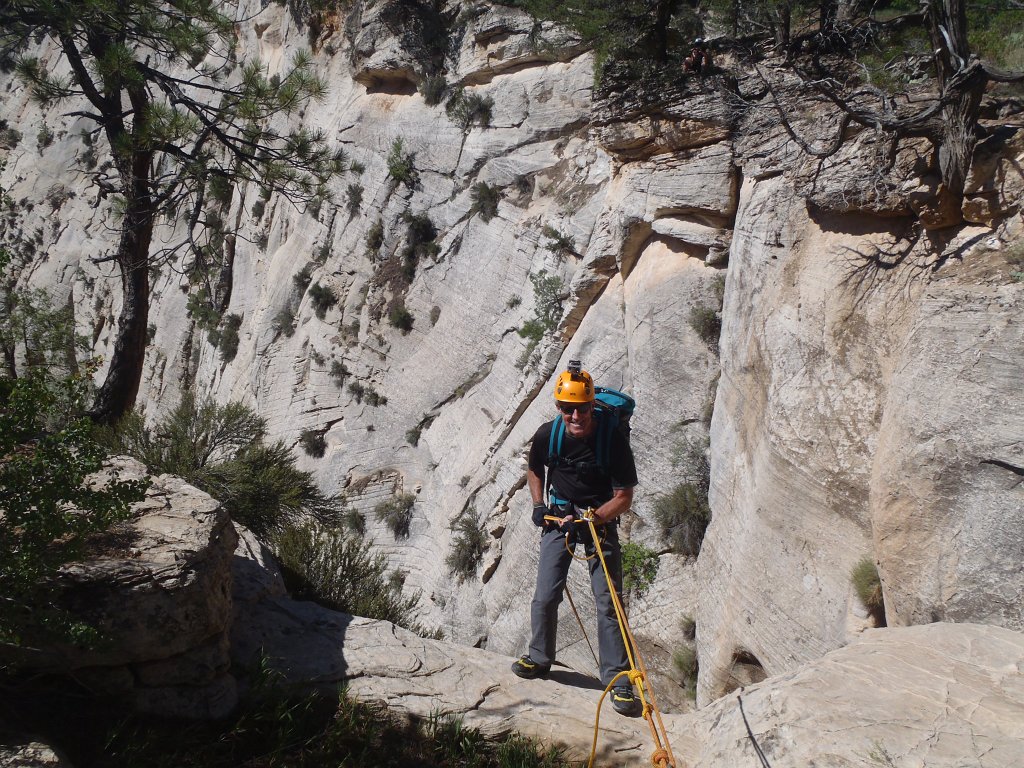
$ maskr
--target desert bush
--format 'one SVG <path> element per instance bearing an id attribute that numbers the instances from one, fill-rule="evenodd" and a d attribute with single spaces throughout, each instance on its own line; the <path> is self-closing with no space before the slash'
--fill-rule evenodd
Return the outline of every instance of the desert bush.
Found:
<path id="1" fill-rule="evenodd" d="M 457 519 L 454 530 L 456 534 L 452 541 L 450 551 L 445 561 L 450 573 L 461 583 L 474 576 L 485 551 L 486 545 L 486 535 L 477 522 L 475 508 L 471 507 Z"/>
<path id="2" fill-rule="evenodd" d="M 678 676 L 678 681 L 684 688 L 688 696 L 692 699 L 696 697 L 696 684 L 698 672 L 698 658 L 696 648 L 688 643 L 680 646 L 672 654 L 672 665 Z"/>
<path id="3" fill-rule="evenodd" d="M 294 333 L 296 325 L 296 316 L 294 311 L 290 306 L 286 306 L 276 314 L 272 323 L 272 327 L 276 333 L 282 334 L 286 337 L 290 338 Z"/>
<path id="4" fill-rule="evenodd" d="M 364 394 L 367 388 L 360 382 L 354 381 L 348 385 L 348 392 L 353 395 L 357 403 L 361 403 Z"/>
<path id="5" fill-rule="evenodd" d="M 415 186 L 416 180 L 416 173 L 413 154 L 405 152 L 403 139 L 399 137 L 394 140 L 391 146 L 387 160 L 388 175 L 399 184 L 404 184 L 409 187 Z"/>
<path id="6" fill-rule="evenodd" d="M 364 190 L 363 186 L 358 183 L 350 183 L 347 188 L 347 199 L 346 206 L 348 213 L 352 216 L 358 214 L 362 203 Z"/>
<path id="7" fill-rule="evenodd" d="M 404 493 L 395 496 L 378 504 L 374 509 L 374 513 L 377 519 L 382 522 L 389 528 L 396 539 L 403 539 L 409 536 L 413 508 L 416 498 L 415 494 Z"/>
<path id="8" fill-rule="evenodd" d="M 345 380 L 350 373 L 343 361 L 334 360 L 331 364 L 330 373 L 331 377 L 339 388 L 343 387 Z"/>
<path id="9" fill-rule="evenodd" d="M 407 308 L 403 300 L 397 300 L 402 297 L 397 297 L 391 304 L 388 315 L 388 320 L 391 325 L 401 331 L 403 335 L 408 333 L 412 330 L 414 322 L 414 317 Z"/>
<path id="10" fill-rule="evenodd" d="M 42 155 L 44 149 L 48 147 L 53 143 L 54 137 L 53 131 L 46 124 L 42 124 L 36 136 L 38 153 Z"/>
<path id="11" fill-rule="evenodd" d="M 311 600 L 331 609 L 366 618 L 382 619 L 415 631 L 419 629 L 415 619 L 419 595 L 403 596 L 401 586 L 388 577 L 387 560 L 383 555 L 372 555 L 364 539 L 346 533 L 338 528 L 306 522 L 287 527 L 274 537 L 273 545 L 289 590 L 296 598 Z"/>
<path id="12" fill-rule="evenodd" d="M 359 536 L 365 535 L 366 525 L 366 519 L 364 514 L 356 509 L 349 508 L 342 516 L 342 524 L 344 528 L 353 534 Z"/>
<path id="13" fill-rule="evenodd" d="M 369 229 L 367 235 L 367 253 L 371 258 L 377 256 L 384 240 L 384 230 L 382 220 L 378 219 Z"/>
<path id="14" fill-rule="evenodd" d="M 316 315 L 320 320 L 324 319 L 327 311 L 337 304 L 338 299 L 332 288 L 316 283 L 309 288 L 309 295 Z"/>
<path id="15" fill-rule="evenodd" d="M 300 295 L 305 293 L 312 281 L 313 264 L 306 263 L 299 272 L 294 275 L 292 279 L 296 289 Z"/>
<path id="16" fill-rule="evenodd" d="M 623 588 L 626 593 L 634 595 L 638 597 L 642 596 L 653 583 L 657 575 L 660 560 L 657 553 L 644 545 L 629 541 L 623 544 L 621 548 L 623 581 Z"/>
<path id="17" fill-rule="evenodd" d="M 857 596 L 874 621 L 876 626 L 886 626 L 884 599 L 881 581 L 876 565 L 872 558 L 865 556 L 855 565 L 851 572 L 851 582 Z"/>
<path id="18" fill-rule="evenodd" d="M 307 455 L 317 458 L 322 458 L 325 454 L 327 445 L 324 432 L 320 430 L 307 430 L 301 432 L 299 443 Z"/>
<path id="19" fill-rule="evenodd" d="M 48 582 L 63 564 L 82 556 L 90 539 L 129 517 L 131 504 L 144 498 L 147 482 L 114 480 L 101 486 L 86 481 L 89 475 L 100 470 L 109 450 L 96 439 L 91 421 L 84 414 L 88 388 L 86 377 L 53 378 L 43 368 L 33 368 L 20 378 L 0 378 L 0 584 L 0 644 L 30 647 L 42 639 L 57 638 L 85 644 L 97 638 L 96 630 L 84 624 L 54 604 Z"/>
<path id="20" fill-rule="evenodd" d="M 208 399 L 198 401 L 193 393 L 186 392 L 177 406 L 151 428 L 146 427 L 143 415 L 136 410 L 127 414 L 116 427 L 102 432 L 104 442 L 112 451 L 131 455 L 144 463 L 151 473 L 174 473 L 222 502 L 232 517 L 263 538 L 294 520 L 306 516 L 326 522 L 336 518 L 342 507 L 340 497 L 323 495 L 314 481 L 312 474 L 295 468 L 296 457 L 282 441 L 264 445 L 265 422 L 249 408 L 239 403 L 219 405 Z"/>
<path id="21" fill-rule="evenodd" d="M 717 353 L 719 337 L 721 332 L 721 319 L 718 312 L 712 307 L 705 305 L 697 305 L 691 309 L 688 322 L 691 327 L 708 347 Z"/>
<path id="22" fill-rule="evenodd" d="M 546 245 L 546 248 L 554 253 L 561 254 L 574 253 L 574 244 L 572 238 L 549 225 L 544 225 L 542 229 L 542 235 L 552 241 Z"/>
<path id="23" fill-rule="evenodd" d="M 465 132 L 475 123 L 484 128 L 489 127 L 493 110 L 493 99 L 482 96 L 474 92 L 467 93 L 463 88 L 459 88 L 449 98 L 446 103 L 446 112 L 449 118 Z"/>
<path id="24" fill-rule="evenodd" d="M 224 317 L 220 331 L 219 342 L 219 355 L 222 362 L 227 363 L 232 361 L 236 356 L 240 340 L 239 331 L 242 321 L 242 317 L 236 314 L 229 314 Z"/>
<path id="25" fill-rule="evenodd" d="M 485 182 L 478 182 L 471 187 L 470 194 L 472 202 L 471 213 L 479 214 L 481 221 L 488 222 L 496 216 L 500 199 L 499 189 L 491 186 Z"/>
<path id="26" fill-rule="evenodd" d="M 657 497 L 654 503 L 654 518 L 664 539 L 675 553 L 691 556 L 698 555 L 711 514 L 708 498 L 710 486 L 710 465 L 705 451 L 706 441 L 682 440 L 674 447 L 673 464 L 681 468 L 684 480 L 668 492 Z"/>
<path id="27" fill-rule="evenodd" d="M 447 82 L 443 75 L 433 75 L 425 78 L 419 85 L 419 90 L 424 99 L 425 105 L 432 106 L 439 104 L 442 100 L 447 89 Z"/>

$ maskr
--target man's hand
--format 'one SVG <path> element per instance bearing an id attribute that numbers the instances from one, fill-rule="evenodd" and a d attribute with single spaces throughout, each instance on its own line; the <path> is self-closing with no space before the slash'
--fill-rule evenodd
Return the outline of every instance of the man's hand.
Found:
<path id="1" fill-rule="evenodd" d="M 549 508 L 542 502 L 536 502 L 533 507 L 532 518 L 533 523 L 538 527 L 546 525 L 547 521 L 543 518 L 549 514 Z"/>

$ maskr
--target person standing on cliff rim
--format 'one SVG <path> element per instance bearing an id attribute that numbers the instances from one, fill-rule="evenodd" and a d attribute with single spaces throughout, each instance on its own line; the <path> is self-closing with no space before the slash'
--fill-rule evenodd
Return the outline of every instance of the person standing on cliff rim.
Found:
<path id="1" fill-rule="evenodd" d="M 637 479 L 633 454 L 625 436 L 617 429 L 610 430 L 606 467 L 598 463 L 599 418 L 611 418 L 595 411 L 595 392 L 592 377 L 573 360 L 566 371 L 559 375 L 554 390 L 555 404 L 561 415 L 539 427 L 533 438 L 528 459 L 527 482 L 533 501 L 533 523 L 541 528 L 540 553 L 535 594 L 531 606 L 531 641 L 528 653 L 512 664 L 512 671 L 521 678 L 530 679 L 547 676 L 555 659 L 558 612 L 577 539 L 583 542 L 587 556 L 597 553 L 588 528 L 571 521 L 582 511 L 594 507 L 593 519 L 612 580 L 621 599 L 622 567 L 617 528 L 618 518 L 630 508 Z M 595 556 L 587 561 L 597 610 L 601 683 L 606 686 L 619 672 L 629 669 L 628 657 L 600 559 Z M 625 715 L 638 715 L 638 701 L 629 680 L 622 677 L 610 693 L 614 710 Z M 560 418 L 565 428 L 560 449 L 551 454 L 552 433 Z M 546 515 L 561 518 L 559 523 L 544 520 Z"/>

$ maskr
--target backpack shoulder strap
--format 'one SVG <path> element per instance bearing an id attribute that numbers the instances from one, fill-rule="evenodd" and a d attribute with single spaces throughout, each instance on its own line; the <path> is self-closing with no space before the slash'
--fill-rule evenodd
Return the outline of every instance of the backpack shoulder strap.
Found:
<path id="1" fill-rule="evenodd" d="M 561 456 L 562 447 L 565 430 L 564 421 L 559 418 L 554 420 L 549 437 L 548 454 L 548 462 L 551 466 L 551 462 Z"/>
<path id="2" fill-rule="evenodd" d="M 610 462 L 612 434 L 616 426 L 616 416 L 613 409 L 607 408 L 601 408 L 596 411 L 598 418 L 598 433 L 596 443 L 596 458 L 603 471 L 607 472 Z"/>

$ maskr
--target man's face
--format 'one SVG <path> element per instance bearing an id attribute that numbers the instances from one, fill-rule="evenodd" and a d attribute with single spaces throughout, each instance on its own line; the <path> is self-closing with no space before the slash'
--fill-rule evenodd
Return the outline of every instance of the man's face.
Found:
<path id="1" fill-rule="evenodd" d="M 568 434 L 576 438 L 588 437 L 594 424 L 593 417 L 593 403 L 561 403 L 557 405 Z"/>

